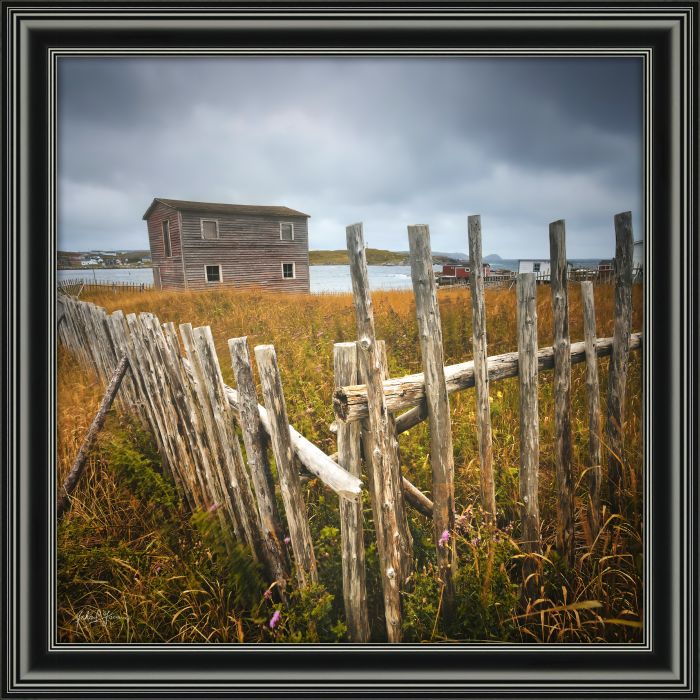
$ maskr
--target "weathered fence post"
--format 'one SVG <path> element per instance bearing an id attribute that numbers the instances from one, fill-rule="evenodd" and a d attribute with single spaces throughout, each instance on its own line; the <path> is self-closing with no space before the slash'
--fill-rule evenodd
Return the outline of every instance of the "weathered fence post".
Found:
<path id="1" fill-rule="evenodd" d="M 589 463 L 588 472 L 589 494 L 589 526 L 594 540 L 600 529 L 601 510 L 600 501 L 601 473 L 600 420 L 598 365 L 596 353 L 596 324 L 593 285 L 591 281 L 583 281 L 581 285 L 581 291 L 583 310 L 584 337 L 586 354 L 586 381 L 589 422 Z"/>
<path id="2" fill-rule="evenodd" d="M 491 421 L 489 399 L 489 388 L 487 366 L 487 342 L 481 231 L 481 220 L 479 215 L 468 216 L 468 228 L 470 271 L 469 279 L 470 283 L 472 309 L 473 353 L 476 400 L 477 436 L 479 444 L 482 507 L 491 522 L 495 524 L 496 514 L 495 487 L 494 481 Z"/>
<path id="3" fill-rule="evenodd" d="M 123 356 L 119 362 L 107 387 L 104 397 L 75 459 L 71 469 L 62 486 L 57 504 L 57 518 L 61 517 L 68 509 L 70 505 L 70 498 L 83 472 L 89 452 L 95 442 L 98 433 L 104 424 L 106 416 L 119 389 L 120 385 L 129 366 L 127 357 Z"/>
<path id="4" fill-rule="evenodd" d="M 255 355 L 265 403 L 270 421 L 270 436 L 288 522 L 298 581 L 302 587 L 318 580 L 317 567 L 307 515 L 306 505 L 303 498 L 298 472 L 295 466 L 285 400 L 278 368 L 275 350 L 272 345 L 255 346 Z"/>
<path id="5" fill-rule="evenodd" d="M 287 556 L 282 544 L 283 536 L 282 526 L 275 499 L 274 484 L 267 457 L 258 408 L 257 397 L 246 337 L 229 339 L 228 344 L 238 390 L 240 423 L 250 472 L 257 499 L 258 508 L 263 530 L 264 541 L 268 552 L 267 556 L 277 581 L 286 581 L 288 574 Z"/>
<path id="6" fill-rule="evenodd" d="M 608 463 L 609 495 L 612 513 L 620 513 L 622 505 L 622 490 L 624 486 L 623 469 L 623 452 L 624 444 L 623 435 L 625 390 L 627 376 L 632 307 L 631 298 L 633 244 L 632 217 L 631 212 L 615 214 L 616 253 L 614 261 L 615 283 L 615 312 L 612 355 L 609 365 L 608 379 L 606 435 L 609 449 Z"/>
<path id="7" fill-rule="evenodd" d="M 454 523 L 454 462 L 450 410 L 444 374 L 444 360 L 440 314 L 432 265 L 429 229 L 426 225 L 408 226 L 411 269 L 421 350 L 430 435 L 430 456 L 432 472 L 433 526 L 439 572 L 444 585 L 442 604 L 443 617 L 447 622 L 454 616 L 454 595 L 453 568 L 456 563 L 456 548 L 453 535 Z"/>
<path id="8" fill-rule="evenodd" d="M 534 273 L 523 273 L 518 276 L 517 285 L 517 314 L 520 403 L 520 458 L 519 489 L 522 512 L 522 549 L 527 553 L 541 553 L 541 547 L 538 496 L 539 441 L 538 395 L 536 283 Z M 535 577 L 538 563 L 528 556 L 523 565 L 525 589 L 531 596 L 535 594 L 536 588 Z"/>
<path id="9" fill-rule="evenodd" d="M 565 240 L 565 221 L 559 220 L 550 224 L 549 230 L 551 265 L 551 284 L 554 330 L 553 334 L 554 364 L 555 454 L 558 499 L 558 527 L 557 546 L 569 565 L 573 567 L 575 560 L 574 505 L 574 490 L 572 474 L 571 418 L 570 413 L 571 375 L 569 328 L 568 309 L 568 275 Z"/>
<path id="10" fill-rule="evenodd" d="M 384 532 L 384 537 L 378 537 L 380 566 L 383 587 L 388 641 L 401 642 L 401 574 L 411 568 L 412 548 L 406 518 L 402 491 L 397 440 L 387 421 L 388 415 L 382 384 L 382 364 L 376 341 L 373 312 L 367 276 L 367 271 L 362 223 L 346 227 L 347 244 L 351 271 L 358 336 L 358 344 L 361 374 L 367 386 L 369 423 L 373 439 L 372 458 L 368 468 L 374 470 L 372 479 L 377 507 L 383 513 L 381 526 Z"/>
<path id="11" fill-rule="evenodd" d="M 339 500 L 340 512 L 344 602 L 350 638 L 355 642 L 365 642 L 369 640 L 370 634 L 367 605 L 362 499 L 352 502 L 340 496 Z M 360 428 L 358 422 L 347 424 L 340 422 L 337 429 L 338 464 L 357 477 L 361 477 Z M 357 351 L 356 342 L 334 344 L 334 373 L 336 387 L 358 382 Z"/>
<path id="12" fill-rule="evenodd" d="M 263 545 L 260 520 L 242 454 L 238 437 L 234 427 L 234 417 L 225 394 L 223 377 L 220 368 L 210 327 L 205 326 L 194 329 L 194 339 L 202 364 L 206 379 L 206 385 L 215 420 L 227 458 L 225 464 L 225 483 L 242 525 L 248 543 L 255 557 L 266 563 L 266 551 Z"/>
<path id="13" fill-rule="evenodd" d="M 211 450 L 212 460 L 211 466 L 213 472 L 211 485 L 215 490 L 217 508 L 216 512 L 220 517 L 222 512 L 226 513 L 228 524 L 237 539 L 242 542 L 246 542 L 246 533 L 241 522 L 238 510 L 232 499 L 227 486 L 225 470 L 230 457 L 227 453 L 227 445 L 218 428 L 213 407 L 210 401 L 206 385 L 208 381 L 204 369 L 202 359 L 198 350 L 191 323 L 180 324 L 180 332 L 192 372 L 193 387 L 196 394 L 201 412 L 204 430 Z"/>
<path id="14" fill-rule="evenodd" d="M 180 353 L 180 348 L 176 329 L 172 321 L 162 325 L 163 336 L 174 379 L 179 392 L 179 399 L 182 403 L 181 412 L 185 429 L 190 436 L 191 449 L 195 464 L 197 480 L 201 495 L 202 507 L 208 510 L 217 503 L 221 505 L 218 495 L 218 490 L 214 484 L 214 477 L 211 470 L 214 460 L 213 446 L 209 444 L 202 414 L 202 410 L 197 401 L 195 388 L 185 366 L 186 361 Z M 218 512 L 223 524 L 223 514 L 220 508 Z"/>

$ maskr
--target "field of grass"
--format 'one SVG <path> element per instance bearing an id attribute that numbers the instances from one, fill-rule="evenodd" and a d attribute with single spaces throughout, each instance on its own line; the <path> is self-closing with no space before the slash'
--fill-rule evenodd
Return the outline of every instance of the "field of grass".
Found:
<path id="1" fill-rule="evenodd" d="M 268 594 L 260 572 L 244 548 L 227 555 L 207 514 L 189 514 L 160 470 L 160 463 L 150 439 L 128 416 L 112 411 L 71 509 L 58 528 L 58 594 L 60 638 L 67 641 L 165 641 L 200 642 L 345 641 L 346 637 L 342 600 L 337 497 L 316 480 L 305 482 L 306 499 L 319 568 L 320 585 L 292 592 L 284 605 Z M 519 418 L 517 377 L 491 384 L 491 399 L 499 530 L 487 534 L 478 506 L 479 485 L 474 392 L 468 391 L 451 396 L 457 514 L 463 516 L 456 534 L 459 563 L 457 572 L 458 610 L 453 621 L 441 619 L 430 522 L 409 509 L 416 561 L 404 598 L 404 636 L 407 641 L 640 642 L 643 616 L 641 354 L 632 354 L 628 379 L 624 454 L 625 516 L 604 517 L 605 526 L 594 542 L 586 525 L 587 426 L 584 365 L 572 367 L 572 420 L 576 497 L 577 554 L 575 567 L 569 570 L 553 548 L 556 526 L 554 473 L 552 372 L 540 374 L 540 508 L 544 546 L 540 597 L 524 608 L 521 602 L 518 509 Z M 225 380 L 234 386 L 226 342 L 229 337 L 248 336 L 249 344 L 275 344 L 291 423 L 327 453 L 336 451 L 332 423 L 332 345 L 356 336 L 351 295 L 273 295 L 260 291 L 219 290 L 199 293 L 95 294 L 88 299 L 110 310 L 151 311 L 164 321 L 211 325 Z M 59 351 L 58 396 L 59 482 L 66 473 L 99 402 L 101 389 L 67 352 Z M 391 376 L 422 371 L 412 292 L 377 292 L 373 296 L 378 337 L 386 339 Z M 447 289 L 439 292 L 446 364 L 471 359 L 471 311 L 468 289 Z M 488 290 L 486 296 L 489 355 L 515 350 L 515 290 Z M 417 487 L 431 493 L 427 424 L 421 424 L 399 439 L 403 472 Z M 385 639 L 370 503 L 365 500 L 369 604 L 373 641 Z M 612 335 L 613 289 L 603 284 L 595 289 L 599 337 Z M 541 287 L 538 298 L 539 346 L 551 344 L 552 317 L 549 287 Z M 581 299 L 575 285 L 570 292 L 571 341 L 583 339 Z M 633 331 L 642 329 L 641 288 L 634 289 Z M 602 407 L 605 411 L 607 361 L 600 362 Z M 273 630 L 268 622 L 276 608 L 282 615 Z"/>

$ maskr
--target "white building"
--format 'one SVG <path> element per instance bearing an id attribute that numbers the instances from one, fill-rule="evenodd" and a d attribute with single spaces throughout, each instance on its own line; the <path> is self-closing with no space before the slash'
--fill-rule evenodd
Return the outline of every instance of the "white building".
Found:
<path id="1" fill-rule="evenodd" d="M 634 242 L 633 255 L 633 269 L 642 268 L 644 261 L 644 241 L 640 240 Z"/>
<path id="2" fill-rule="evenodd" d="M 519 260 L 518 273 L 535 273 L 536 277 L 545 276 L 548 280 L 551 269 L 549 260 Z"/>

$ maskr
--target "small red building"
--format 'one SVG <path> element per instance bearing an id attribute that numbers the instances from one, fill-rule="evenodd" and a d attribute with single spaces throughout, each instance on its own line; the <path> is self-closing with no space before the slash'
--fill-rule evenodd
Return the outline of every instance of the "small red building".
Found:
<path id="1" fill-rule="evenodd" d="M 462 265 L 443 265 L 442 273 L 439 275 L 440 283 L 445 284 L 452 284 L 465 282 L 469 279 L 470 273 L 470 267 Z M 489 263 L 483 263 L 483 268 L 484 276 L 487 277 L 491 275 L 491 267 Z"/>

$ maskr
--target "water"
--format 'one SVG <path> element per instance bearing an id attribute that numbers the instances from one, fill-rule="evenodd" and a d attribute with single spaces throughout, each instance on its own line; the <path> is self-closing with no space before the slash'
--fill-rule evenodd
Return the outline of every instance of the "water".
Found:
<path id="1" fill-rule="evenodd" d="M 352 292 L 352 285 L 349 265 L 319 265 L 310 267 L 310 284 L 312 292 Z M 410 266 L 368 266 L 368 277 L 371 290 L 382 289 L 406 289 L 412 287 Z"/>
<path id="2" fill-rule="evenodd" d="M 136 269 L 100 269 L 78 270 L 57 270 L 57 280 L 80 279 L 87 281 L 125 282 L 153 284 L 153 277 L 151 268 L 140 268 Z M 349 265 L 324 266 L 310 266 L 310 281 L 311 291 L 315 293 L 324 292 L 351 292 L 352 288 Z M 369 285 L 371 289 L 400 289 L 411 288 L 410 266 L 368 266 Z"/>
<path id="3" fill-rule="evenodd" d="M 88 281 L 127 282 L 153 284 L 153 277 L 151 268 L 121 269 L 113 269 L 57 270 L 57 281 L 80 278 Z M 312 293 L 329 292 L 351 292 L 352 288 L 349 265 L 319 265 L 310 267 L 310 285 Z M 410 266 L 368 266 L 368 273 L 370 289 L 408 289 L 412 288 Z M 518 271 L 518 260 L 502 260 L 491 263 L 493 273 L 497 274 L 499 270 Z M 571 260 L 575 267 L 595 267 L 599 259 L 588 259 L 586 260 Z M 435 271 L 441 271 L 441 266 L 435 266 Z"/>
<path id="4" fill-rule="evenodd" d="M 93 281 L 102 282 L 142 283 L 153 284 L 153 276 L 151 268 L 120 269 L 121 268 L 99 269 L 57 270 L 57 281 L 76 279 L 80 279 L 89 282 Z"/>

